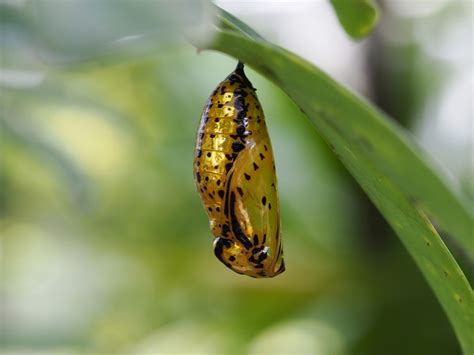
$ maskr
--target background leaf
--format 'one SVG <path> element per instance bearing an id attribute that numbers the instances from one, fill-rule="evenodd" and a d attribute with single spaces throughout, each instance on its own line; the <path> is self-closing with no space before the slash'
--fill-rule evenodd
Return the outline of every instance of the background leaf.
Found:
<path id="1" fill-rule="evenodd" d="M 182 31 L 187 30 L 206 38 L 211 32 L 211 6 L 208 0 L 161 1 L 157 2 L 145 0 L 134 1 L 133 6 L 129 1 L 119 0 L 113 2 L 102 0 L 72 0 L 60 3 L 55 1 L 36 0 L 17 7 L 0 4 L 0 16 L 3 21 L 0 27 L 4 36 L 2 65 L 18 65 L 18 59 L 24 57 L 24 62 L 32 62 L 41 68 L 45 64 L 61 66 L 69 66 L 87 62 L 115 62 L 145 55 L 163 48 L 170 47 L 183 42 Z M 27 57 L 18 49 L 22 45 L 28 48 L 33 48 L 37 54 L 34 58 Z"/>
<path id="2" fill-rule="evenodd" d="M 342 26 L 348 35 L 355 39 L 360 39 L 368 35 L 375 27 L 378 21 L 378 10 L 376 4 L 371 0 L 331 0 L 331 3 Z"/>

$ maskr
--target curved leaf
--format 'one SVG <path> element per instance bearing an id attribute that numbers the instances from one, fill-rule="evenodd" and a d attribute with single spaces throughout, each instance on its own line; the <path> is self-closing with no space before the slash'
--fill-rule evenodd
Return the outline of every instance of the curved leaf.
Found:
<path id="1" fill-rule="evenodd" d="M 464 351 L 471 353 L 474 349 L 469 330 L 474 328 L 473 308 L 474 304 L 472 290 L 462 271 L 429 221 L 419 209 L 424 208 L 434 216 L 440 224 L 456 238 L 470 254 L 474 255 L 471 239 L 472 215 L 461 198 L 433 169 L 407 132 L 369 104 L 342 87 L 310 63 L 283 49 L 255 38 L 246 31 L 241 36 L 238 24 L 233 23 L 234 31 L 220 31 L 213 43 L 205 47 L 229 54 L 248 64 L 272 81 L 288 94 L 308 117 L 336 154 L 363 188 L 394 229 L 420 268 L 448 316 L 460 341 Z"/>
<path id="2" fill-rule="evenodd" d="M 239 23 L 234 23 L 234 29 L 257 41 L 250 41 L 244 37 L 233 49 L 225 44 L 221 44 L 224 31 L 210 47 L 220 50 L 246 62 L 281 87 L 300 107 L 303 112 L 307 113 L 315 125 L 327 124 L 332 125 L 350 142 L 357 142 L 382 172 L 391 178 L 411 201 L 420 205 L 430 214 L 443 229 L 452 235 L 470 256 L 474 260 L 474 245 L 472 235 L 474 220 L 473 210 L 466 198 L 443 177 L 440 169 L 434 169 L 434 164 L 422 151 L 411 137 L 409 132 L 364 100 L 345 89 L 320 70 L 308 62 L 292 53 L 274 45 L 239 28 Z M 223 21 L 233 21 L 229 14 L 222 12 Z M 262 51 L 254 46 L 252 42 L 261 47 Z M 310 113 L 314 114 L 318 119 L 314 119 Z M 198 46 L 204 43 L 195 41 Z"/>
<path id="3" fill-rule="evenodd" d="M 250 27 L 231 14 L 224 10 L 216 6 L 216 11 L 220 12 L 221 16 L 221 26 L 228 29 L 238 31 L 242 33 L 251 38 L 258 40 L 266 40 Z"/>

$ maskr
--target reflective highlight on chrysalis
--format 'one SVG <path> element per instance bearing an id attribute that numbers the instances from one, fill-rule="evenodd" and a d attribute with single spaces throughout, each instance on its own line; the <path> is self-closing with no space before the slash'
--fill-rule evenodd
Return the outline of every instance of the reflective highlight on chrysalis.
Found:
<path id="1" fill-rule="evenodd" d="M 195 182 L 210 221 L 210 227 L 214 236 L 214 253 L 219 260 L 235 272 L 257 278 L 275 276 L 285 270 L 281 240 L 279 204 L 275 167 L 271 144 L 262 109 L 252 85 L 245 75 L 243 65 L 240 61 L 235 70 L 212 93 L 203 111 L 197 135 L 194 163 Z"/>

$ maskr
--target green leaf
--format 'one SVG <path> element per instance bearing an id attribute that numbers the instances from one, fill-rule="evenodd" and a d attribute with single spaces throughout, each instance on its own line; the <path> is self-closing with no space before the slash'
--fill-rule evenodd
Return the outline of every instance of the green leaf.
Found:
<path id="1" fill-rule="evenodd" d="M 463 348 L 464 353 L 471 354 L 474 349 L 474 344 L 472 334 L 474 327 L 474 297 L 472 289 L 467 279 L 441 238 L 424 213 L 405 196 L 390 179 L 383 175 L 365 155 L 356 144 L 348 146 L 337 130 L 329 129 L 325 130 L 325 137 L 336 147 L 345 147 L 346 152 L 340 152 L 339 156 L 341 160 L 394 230 L 416 263 L 428 282 L 446 313 Z M 401 290 L 401 292 L 409 292 L 409 290 Z"/>
<path id="2" fill-rule="evenodd" d="M 240 21 L 232 26 L 237 34 L 235 47 L 221 43 L 223 37 L 233 35 L 229 32 L 222 32 L 211 47 L 234 56 L 250 65 L 274 82 L 294 100 L 319 129 L 328 125 L 333 126 L 350 142 L 357 143 L 374 164 L 399 187 L 411 201 L 423 207 L 426 212 L 431 215 L 444 230 L 450 233 L 470 256 L 474 259 L 474 246 L 472 235 L 472 227 L 474 223 L 473 212 L 466 197 L 461 194 L 458 188 L 449 185 L 446 178 L 441 175 L 441 169 L 435 169 L 432 161 L 421 150 L 405 129 L 361 98 L 348 91 L 310 63 L 292 53 L 263 40 L 259 35 L 254 35 L 255 31 L 243 30 L 239 28 Z M 228 13 L 222 12 L 222 21 L 232 22 L 234 18 L 228 17 Z M 201 45 L 207 46 L 199 41 L 193 41 Z M 239 39 L 241 32 L 244 38 Z"/>
<path id="3" fill-rule="evenodd" d="M 34 65 L 41 68 L 44 64 L 65 66 L 88 62 L 114 62 L 152 53 L 159 48 L 174 46 L 182 41 L 181 31 L 186 30 L 200 35 L 204 37 L 212 32 L 212 8 L 208 0 L 155 1 L 141 0 L 131 2 L 127 0 L 78 0 L 60 1 L 37 0 L 15 5 L 0 2 L 0 29 L 2 36 L 2 65 L 8 64 L 18 66 L 18 57 L 30 65 Z M 36 56 L 26 55 L 22 52 L 31 52 L 33 49 Z M 39 56 L 41 60 L 34 59 Z"/>
<path id="4" fill-rule="evenodd" d="M 342 26 L 348 35 L 355 39 L 360 39 L 368 35 L 375 27 L 378 21 L 378 9 L 375 3 L 371 0 L 331 0 L 331 3 Z"/>
<path id="5" fill-rule="evenodd" d="M 286 92 L 308 117 L 339 158 L 366 192 L 394 229 L 414 259 L 436 295 L 452 324 L 464 351 L 472 354 L 474 346 L 469 330 L 474 328 L 474 303 L 472 290 L 465 276 L 422 210 L 428 211 L 470 254 L 474 255 L 471 234 L 473 218 L 462 197 L 437 174 L 429 161 L 406 131 L 375 108 L 341 86 L 311 64 L 296 55 L 254 36 L 246 29 L 242 32 L 237 24 L 224 13 L 225 21 L 232 22 L 233 31 L 225 30 L 218 33 L 213 43 L 204 47 L 229 54 L 251 66 Z"/>
<path id="6" fill-rule="evenodd" d="M 266 40 L 261 36 L 257 32 L 234 16 L 226 11 L 215 6 L 216 11 L 220 12 L 222 16 L 221 17 L 221 26 L 228 29 L 232 30 L 237 31 L 246 35 L 251 38 L 258 40 Z"/>

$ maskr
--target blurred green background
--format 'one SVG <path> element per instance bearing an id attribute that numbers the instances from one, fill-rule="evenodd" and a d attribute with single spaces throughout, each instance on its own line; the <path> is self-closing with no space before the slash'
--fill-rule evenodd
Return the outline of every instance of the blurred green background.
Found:
<path id="1" fill-rule="evenodd" d="M 0 287 L 0 353 L 11 354 L 454 354 L 461 352 L 447 319 L 412 260 L 386 224 L 296 106 L 277 88 L 247 67 L 247 75 L 255 86 L 266 115 L 275 155 L 280 192 L 286 272 L 273 279 L 252 279 L 230 272 L 214 257 L 208 221 L 193 183 L 192 164 L 196 130 L 203 105 L 214 88 L 235 67 L 236 60 L 215 52 L 198 52 L 179 35 L 184 22 L 190 31 L 207 33 L 212 11 L 205 1 L 183 2 L 157 1 L 32 1 L 10 0 L 0 2 L 1 35 L 0 228 L 2 280 Z M 354 44 L 344 33 L 327 1 L 298 1 L 216 2 L 260 32 L 264 37 L 308 59 L 340 81 L 366 97 L 407 127 L 468 195 L 473 197 L 472 138 L 472 1 L 381 1 L 382 20 L 371 38 Z M 469 264 L 459 250 L 460 263 Z"/>

